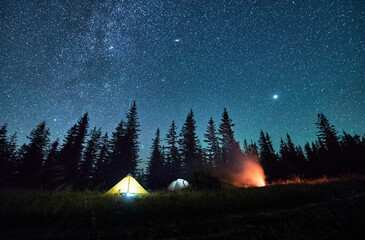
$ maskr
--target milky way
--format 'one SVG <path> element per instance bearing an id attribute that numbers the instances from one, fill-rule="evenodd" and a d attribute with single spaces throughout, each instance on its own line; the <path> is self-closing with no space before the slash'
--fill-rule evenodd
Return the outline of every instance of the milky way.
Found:
<path id="1" fill-rule="evenodd" d="M 92 126 L 102 127 L 104 131 L 112 132 L 129 107 L 133 99 L 137 101 L 141 126 L 141 160 L 146 161 L 154 132 L 159 126 L 164 136 L 173 119 L 181 127 L 190 108 L 194 110 L 201 140 L 211 115 L 218 123 L 224 107 L 228 107 L 228 111 L 235 124 L 236 139 L 242 143 L 244 138 L 257 140 L 261 128 L 269 132 L 276 146 L 282 136 L 289 132 L 297 145 L 315 138 L 316 113 L 323 112 L 338 129 L 365 134 L 365 38 L 365 12 L 361 1 L 349 0 L 325 1 L 316 0 L 308 1 L 206 1 L 161 0 L 151 1 L 30 1 L 1 0 L 0 8 L 0 124 L 8 122 L 10 132 L 18 132 L 19 144 L 26 141 L 26 136 L 39 122 L 46 120 L 52 134 L 52 139 L 61 138 L 84 112 L 89 112 Z"/>

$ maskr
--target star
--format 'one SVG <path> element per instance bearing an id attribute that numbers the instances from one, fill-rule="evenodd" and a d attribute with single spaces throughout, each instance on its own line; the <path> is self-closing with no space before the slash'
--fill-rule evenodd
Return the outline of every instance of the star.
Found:
<path id="1" fill-rule="evenodd" d="M 0 11 L 10 12 L 0 23 L 0 34 L 7 36 L 0 45 L 0 60 L 6 60 L 0 71 L 1 92 L 0 97 L 0 126 L 7 121 L 9 125 L 9 132 L 18 132 L 18 146 L 27 141 L 26 137 L 42 118 L 49 119 L 52 140 L 59 136 L 63 138 L 69 129 L 84 112 L 88 112 L 93 126 L 99 127 L 110 135 L 126 113 L 132 101 L 136 100 L 142 128 L 139 141 L 145 146 L 140 148 L 140 158 L 147 161 L 157 124 L 162 129 L 161 136 L 165 134 L 173 119 L 180 130 L 190 108 L 195 109 L 197 128 L 203 133 L 210 115 L 219 126 L 222 109 L 226 106 L 235 124 L 237 142 L 246 138 L 256 140 L 262 126 L 272 135 L 274 147 L 279 148 L 280 132 L 273 129 L 286 128 L 299 146 L 315 139 L 316 126 L 313 122 L 316 115 L 324 110 L 330 115 L 337 128 L 360 133 L 364 132 L 365 116 L 362 109 L 364 102 L 361 89 L 365 86 L 363 79 L 364 53 L 362 31 L 364 24 L 360 10 L 345 0 L 339 0 L 330 5 L 323 1 L 315 1 L 297 6 L 299 1 L 291 0 L 286 4 L 270 3 L 266 6 L 254 4 L 239 4 L 235 1 L 219 1 L 215 4 L 199 0 L 194 4 L 183 4 L 176 1 L 167 4 L 162 1 L 117 1 L 96 1 L 91 5 L 84 1 L 70 1 L 68 14 L 64 15 L 65 3 L 32 4 L 31 0 L 21 4 L 0 4 Z M 57 20 L 44 22 L 33 14 L 47 12 L 54 8 L 53 16 Z M 242 93 L 247 94 L 245 109 L 241 104 Z M 288 117 L 278 125 L 278 121 L 284 112 Z M 15 14 L 21 6 L 23 14 Z M 205 9 L 203 17 L 198 9 Z M 200 134 L 199 139 L 204 141 L 204 134 Z M 242 122 L 244 118 L 261 120 L 249 120 Z M 287 21 L 291 24 L 276 24 Z M 343 120 L 343 115 L 352 120 Z M 298 121 L 303 127 L 297 128 Z"/>

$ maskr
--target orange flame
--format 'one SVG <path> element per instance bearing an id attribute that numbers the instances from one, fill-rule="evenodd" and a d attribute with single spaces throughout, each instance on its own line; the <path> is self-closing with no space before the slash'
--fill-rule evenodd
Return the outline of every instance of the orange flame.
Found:
<path id="1" fill-rule="evenodd" d="M 246 159 L 248 160 L 243 161 L 242 171 L 235 176 L 234 179 L 235 179 L 234 184 L 238 186 L 251 187 L 262 187 L 266 185 L 264 171 L 260 164 L 256 161 L 251 159 Z"/>

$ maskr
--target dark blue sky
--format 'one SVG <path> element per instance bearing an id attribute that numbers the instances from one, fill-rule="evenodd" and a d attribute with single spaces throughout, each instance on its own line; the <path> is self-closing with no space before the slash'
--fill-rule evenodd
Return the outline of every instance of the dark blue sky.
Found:
<path id="1" fill-rule="evenodd" d="M 238 141 L 243 142 L 244 138 L 257 140 L 260 129 L 268 131 L 277 147 L 280 139 L 288 132 L 296 144 L 303 144 L 308 140 L 314 140 L 316 130 L 315 125 L 317 113 L 323 112 L 338 129 L 365 134 L 365 13 L 363 1 L 348 0 L 320 1 L 248 1 L 185 1 L 181 0 L 131 1 L 23 1 L 1 0 L 0 7 L 0 124 L 8 122 L 10 132 L 18 131 L 19 143 L 25 142 L 26 136 L 39 122 L 46 120 L 54 138 L 61 138 L 85 111 L 90 112 L 91 124 L 111 133 L 127 111 L 132 100 L 137 100 L 141 126 L 141 160 L 146 161 L 154 132 L 159 126 L 164 136 L 173 119 L 180 129 L 190 108 L 194 110 L 201 141 L 208 121 L 211 115 L 218 125 L 223 108 L 227 107 L 230 115 L 236 125 L 234 129 Z"/>

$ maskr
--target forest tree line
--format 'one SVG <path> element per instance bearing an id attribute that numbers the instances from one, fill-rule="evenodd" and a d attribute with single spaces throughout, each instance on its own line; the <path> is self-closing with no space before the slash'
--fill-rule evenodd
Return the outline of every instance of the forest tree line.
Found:
<path id="1" fill-rule="evenodd" d="M 210 117 L 203 140 L 206 145 L 203 147 L 196 133 L 196 124 L 192 109 L 188 114 L 180 132 L 173 120 L 166 134 L 162 134 L 158 128 L 152 142 L 151 150 L 146 172 L 142 169 L 137 169 L 139 160 L 139 125 L 136 102 L 134 102 L 127 113 L 110 136 L 99 128 L 95 127 L 89 130 L 89 117 L 86 112 L 68 131 L 62 142 L 58 139 L 50 143 L 50 132 L 46 122 L 42 122 L 27 136 L 29 143 L 17 146 L 16 134 L 9 136 L 6 123 L 0 127 L 0 187 L 5 188 L 48 189 L 58 189 L 69 188 L 79 190 L 89 189 L 104 190 L 110 188 L 128 174 L 131 174 L 150 189 L 165 189 L 170 182 L 178 178 L 184 178 L 190 180 L 195 172 L 200 172 L 218 177 L 229 181 L 231 172 L 239 171 L 242 166 L 242 162 L 248 159 L 259 162 L 263 168 L 268 182 L 290 179 L 296 177 L 311 179 L 318 178 L 323 176 L 334 177 L 346 174 L 363 174 L 365 163 L 365 136 L 352 135 L 344 131 L 341 135 L 323 114 L 318 114 L 317 127 L 317 140 L 313 142 L 307 142 L 303 147 L 294 144 L 288 133 L 285 138 L 281 139 L 279 153 L 275 152 L 271 139 L 268 133 L 261 130 L 258 142 L 244 140 L 242 148 L 235 138 L 233 129 L 234 124 L 225 108 L 218 126 Z"/>

